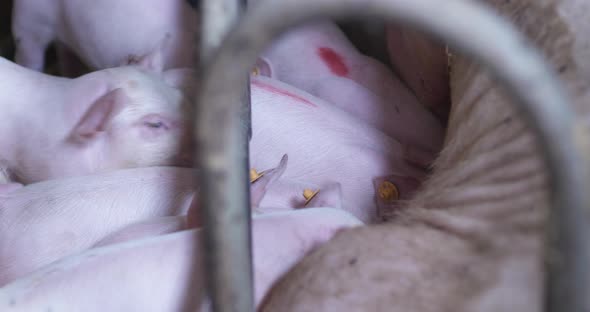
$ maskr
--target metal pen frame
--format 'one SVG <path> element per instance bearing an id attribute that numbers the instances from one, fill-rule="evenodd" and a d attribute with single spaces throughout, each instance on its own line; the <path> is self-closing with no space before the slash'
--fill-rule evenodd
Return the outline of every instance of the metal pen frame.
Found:
<path id="1" fill-rule="evenodd" d="M 588 206 L 586 174 L 588 170 L 574 139 L 579 135 L 569 101 L 553 70 L 546 64 L 537 50 L 505 20 L 493 14 L 484 5 L 467 0 L 258 0 L 240 19 L 209 63 L 201 86 L 195 131 L 200 169 L 205 173 L 201 178 L 201 204 L 207 213 L 204 222 L 213 228 L 223 225 L 240 224 L 239 230 L 225 228 L 210 232 L 213 236 L 204 253 L 216 252 L 218 258 L 236 257 L 241 260 L 251 256 L 250 242 L 244 245 L 243 219 L 250 217 L 240 211 L 248 211 L 248 190 L 247 169 L 244 165 L 244 147 L 247 129 L 242 119 L 245 113 L 240 101 L 248 89 L 244 74 L 249 72 L 257 56 L 272 40 L 289 28 L 316 18 L 381 18 L 394 22 L 401 22 L 448 43 L 451 48 L 481 63 L 515 99 L 514 103 L 537 136 L 549 174 L 551 195 L 550 234 L 549 252 L 559 255 L 559 261 L 549 261 L 547 284 L 547 311 L 590 311 L 586 293 L 590 288 L 590 276 L 585 269 L 590 260 L 589 244 L 585 242 L 589 229 L 585 210 Z M 215 311 L 253 311 L 252 302 L 234 294 L 241 291 L 246 296 L 252 293 L 251 259 L 247 261 L 208 262 L 215 285 L 231 284 L 235 287 L 211 288 Z M 222 299 L 235 301 L 228 303 L 215 302 Z M 224 273 L 231 272 L 231 279 Z"/>
<path id="2" fill-rule="evenodd" d="M 202 271 L 205 279 L 213 310 L 218 311 L 253 311 L 254 305 L 251 236 L 249 179 L 247 173 L 249 166 L 249 140 L 251 136 L 249 78 L 249 71 L 243 71 L 240 76 L 246 86 L 237 100 L 240 104 L 238 115 L 210 115 L 205 112 L 197 113 L 197 120 L 204 119 L 208 122 L 219 123 L 230 137 L 224 137 L 215 148 L 210 142 L 203 145 L 209 152 L 208 157 L 200 157 L 202 170 L 198 173 L 197 180 L 201 180 L 202 217 L 205 221 L 203 229 L 203 245 L 206 252 L 201 256 L 206 269 Z M 199 64 L 204 70 L 218 51 L 229 30 L 237 23 L 245 6 L 245 0 L 200 0 L 200 13 L 202 32 L 199 39 L 200 46 Z M 216 129 L 207 136 L 217 137 Z M 232 151 L 228 154 L 223 152 L 228 149 Z M 189 305 L 188 310 L 195 309 Z"/>

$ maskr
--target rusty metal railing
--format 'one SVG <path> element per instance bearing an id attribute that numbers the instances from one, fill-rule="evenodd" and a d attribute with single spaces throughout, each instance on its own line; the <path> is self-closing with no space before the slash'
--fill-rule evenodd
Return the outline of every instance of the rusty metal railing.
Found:
<path id="1" fill-rule="evenodd" d="M 214 221 L 211 227 L 245 223 L 246 214 L 235 212 L 247 207 L 247 169 L 244 165 L 244 147 L 247 129 L 241 119 L 244 107 L 239 103 L 248 88 L 244 74 L 248 73 L 257 55 L 271 40 L 291 27 L 314 18 L 326 17 L 338 19 L 355 17 L 382 18 L 410 25 L 448 43 L 451 47 L 472 57 L 486 67 L 511 94 L 516 99 L 515 103 L 539 138 L 551 180 L 551 251 L 559 254 L 560 261 L 549 261 L 547 304 L 547 311 L 590 311 L 589 297 L 586 293 L 590 288 L 589 274 L 584 270 L 590 260 L 590 248 L 585 241 L 589 230 L 587 217 L 584 211 L 588 205 L 585 175 L 587 170 L 574 139 L 576 135 L 575 122 L 567 97 L 553 72 L 533 47 L 504 20 L 490 13 L 481 4 L 466 0 L 261 0 L 249 9 L 229 34 L 209 64 L 200 92 L 195 132 L 199 148 L 200 167 L 206 173 L 201 181 L 203 195 L 201 203 Z M 215 284 L 239 282 L 245 295 L 252 294 L 251 285 L 244 282 L 251 280 L 251 260 L 235 261 L 208 262 Z M 224 228 L 211 232 L 211 243 L 206 251 L 231 250 L 234 257 L 245 259 L 251 254 L 250 243 L 245 244 L 243 226 L 238 230 Z M 251 302 L 228 292 L 237 288 L 212 288 L 213 300 L 235 300 L 230 303 L 215 302 L 216 311 L 252 311 Z M 236 274 L 229 280 L 224 272 Z"/>

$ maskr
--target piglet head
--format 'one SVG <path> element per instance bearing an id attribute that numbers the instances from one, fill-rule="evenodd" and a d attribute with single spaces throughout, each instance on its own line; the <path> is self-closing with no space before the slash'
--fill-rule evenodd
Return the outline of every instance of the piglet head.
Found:
<path id="1" fill-rule="evenodd" d="M 192 105 L 190 96 L 180 90 L 180 85 L 191 85 L 182 77 L 191 75 L 191 71 L 179 70 L 171 70 L 159 73 L 142 70 L 133 66 L 109 69 L 113 86 L 95 100 L 72 131 L 70 140 L 88 151 L 87 156 L 96 172 L 123 168 L 172 165 L 177 166 L 190 166 L 192 162 L 193 146 L 191 132 Z"/>

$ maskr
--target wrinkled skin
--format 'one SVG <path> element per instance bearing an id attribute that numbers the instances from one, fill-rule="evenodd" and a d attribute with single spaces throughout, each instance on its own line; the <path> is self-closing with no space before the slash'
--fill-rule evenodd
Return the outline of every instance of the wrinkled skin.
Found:
<path id="1" fill-rule="evenodd" d="M 317 185 L 320 189 L 334 183 L 340 183 L 342 190 L 342 208 L 365 222 L 377 222 L 377 212 L 373 180 L 385 176 L 395 175 L 402 178 L 394 179 L 399 189 L 408 190 L 399 197 L 408 195 L 418 184 L 413 182 L 422 180 L 426 174 L 425 170 L 416 164 L 426 166 L 424 159 L 396 140 L 338 107 L 279 81 L 263 77 L 253 77 L 251 86 L 252 120 L 252 138 L 250 142 L 250 162 L 252 167 L 259 170 L 276 166 L 276 161 L 284 154 L 289 154 L 289 167 L 285 172 L 284 177 L 294 183 Z M 268 200 L 275 206 L 292 206 L 298 199 L 281 196 L 277 201 L 269 195 Z M 266 198 L 261 201 L 262 206 L 268 206 L 265 202 Z"/>
<path id="2" fill-rule="evenodd" d="M 508 100 L 478 66 L 460 57 L 453 57 L 451 68 L 452 109 L 446 143 L 431 177 L 408 205 L 404 213 L 400 213 L 388 224 L 357 229 L 336 235 L 334 239 L 305 258 L 272 289 L 261 311 L 542 311 L 544 300 L 544 248 L 548 207 L 548 191 L 545 172 L 532 133 L 510 106 Z M 590 13 L 590 4 L 586 1 L 571 0 L 509 1 L 488 1 L 517 24 L 545 53 L 565 83 L 574 100 L 574 109 L 580 118 L 579 131 L 588 136 L 587 120 L 590 109 L 589 80 L 590 75 L 589 22 L 584 17 Z"/>
<path id="3" fill-rule="evenodd" d="M 119 66 L 126 63 L 128 59 L 147 54 L 160 45 L 165 36 L 171 36 L 163 50 L 164 68 L 192 67 L 192 62 L 196 48 L 195 41 L 198 25 L 197 14 L 185 0 L 161 1 L 157 0 L 129 1 L 108 0 L 104 1 L 66 0 L 14 0 L 12 30 L 17 46 L 15 58 L 16 62 L 31 69 L 42 71 L 45 62 L 44 57 L 45 50 L 52 41 L 58 41 L 73 51 L 86 64 L 94 69 L 103 69 Z"/>
<path id="4" fill-rule="evenodd" d="M 426 109 L 418 101 L 411 91 L 400 82 L 386 66 L 374 59 L 359 53 L 342 32 L 334 23 L 326 21 L 310 23 L 290 31 L 272 43 L 258 59 L 257 68 L 261 75 L 274 78 L 306 91 L 351 113 L 407 146 L 429 153 L 429 163 L 436 156 L 442 144 L 444 132 L 440 122 Z"/>
<path id="5" fill-rule="evenodd" d="M 89 250 L 80 254 L 60 260 L 0 289 L 0 310 L 5 311 L 20 311 L 39 308 L 66 311 L 178 311 L 187 302 L 206 311 L 202 290 L 202 273 L 200 269 L 200 230 L 188 230 Z M 272 213 L 254 217 L 252 221 L 255 288 L 257 304 L 275 280 L 308 252 L 331 238 L 338 231 L 361 224 L 356 218 L 340 210 L 325 208 L 314 208 L 298 211 Z M 190 276 L 197 276 L 197 281 L 190 286 Z"/>
<path id="6" fill-rule="evenodd" d="M 36 72 L 0 58 L 0 115 L 4 121 L 0 126 L 0 133 L 7 134 L 0 137 L 0 172 L 3 182 L 11 181 L 26 184 L 49 179 L 96 173 L 123 168 L 165 165 L 190 166 L 192 149 L 189 130 L 191 105 L 189 98 L 180 91 L 180 81 L 191 75 L 189 70 L 177 69 L 160 72 L 157 67 L 159 52 L 142 57 L 136 65 L 109 69 L 91 73 L 76 79 L 59 78 Z"/>

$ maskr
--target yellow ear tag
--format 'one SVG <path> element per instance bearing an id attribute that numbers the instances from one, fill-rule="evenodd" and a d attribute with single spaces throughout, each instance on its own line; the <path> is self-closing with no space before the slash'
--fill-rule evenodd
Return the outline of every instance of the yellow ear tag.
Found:
<path id="1" fill-rule="evenodd" d="M 263 173 L 259 173 L 255 170 L 257 169 L 252 168 L 251 170 L 250 168 L 250 182 L 253 183 L 259 179 L 265 174 Z"/>
<path id="2" fill-rule="evenodd" d="M 312 199 L 319 193 L 319 189 L 315 191 L 314 191 L 310 189 L 306 189 L 303 191 L 303 195 L 306 200 L 305 205 L 307 205 L 311 200 Z"/>
<path id="3" fill-rule="evenodd" d="M 255 67 L 251 72 L 252 75 L 254 76 L 258 76 L 260 73 L 260 71 L 258 67 Z"/>
<path id="4" fill-rule="evenodd" d="M 399 191 L 397 187 L 394 183 L 388 181 L 384 181 L 379 187 L 378 190 L 378 194 L 381 199 L 387 202 L 390 202 L 399 199 Z"/>

